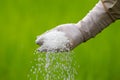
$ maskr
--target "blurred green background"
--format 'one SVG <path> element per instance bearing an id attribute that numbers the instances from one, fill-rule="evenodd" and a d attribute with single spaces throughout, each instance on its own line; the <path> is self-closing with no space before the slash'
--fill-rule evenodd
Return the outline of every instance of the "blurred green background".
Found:
<path id="1" fill-rule="evenodd" d="M 40 34 L 41 34 L 47 30 L 52 28 L 60 24 L 67 23 L 73 23 L 77 22 L 85 16 L 89 11 L 98 1 L 99 0 L 0 0 L 0 80 L 27 80 L 27 74 L 31 66 L 30 61 L 32 61 L 34 57 L 33 56 L 34 50 L 38 47 L 35 43 L 36 36 Z M 74 50 L 76 54 L 75 55 L 79 65 L 80 65 L 79 74 L 77 77 L 77 80 L 120 80 L 120 30 L 119 32 L 120 28 L 119 29 L 120 22 L 118 21 L 111 25 L 100 34 L 95 37 L 95 38 L 90 40 L 85 43 L 84 43 L 79 46 Z"/>

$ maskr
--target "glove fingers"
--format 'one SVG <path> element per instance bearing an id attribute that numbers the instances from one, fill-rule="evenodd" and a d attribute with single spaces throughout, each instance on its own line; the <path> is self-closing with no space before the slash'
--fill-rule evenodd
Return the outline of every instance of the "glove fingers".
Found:
<path id="1" fill-rule="evenodd" d="M 36 44 L 41 45 L 43 44 L 44 38 L 41 36 L 37 36 L 36 43 Z"/>

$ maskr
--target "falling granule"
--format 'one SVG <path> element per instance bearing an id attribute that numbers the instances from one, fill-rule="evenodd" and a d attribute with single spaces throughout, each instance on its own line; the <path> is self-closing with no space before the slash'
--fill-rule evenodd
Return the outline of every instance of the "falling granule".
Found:
<path id="1" fill-rule="evenodd" d="M 65 35 L 65 33 L 60 31 L 54 30 L 49 32 L 48 32 L 41 36 L 39 36 L 43 39 L 43 43 L 40 48 L 37 49 L 41 52 L 58 52 L 69 51 L 70 49 L 70 47 L 71 43 Z M 38 40 L 39 42 L 39 38 L 38 36 Z"/>
<path id="2" fill-rule="evenodd" d="M 73 52 L 70 52 L 70 44 L 71 44 L 70 42 L 63 32 L 54 30 L 55 31 L 51 31 L 39 37 L 43 38 L 43 43 L 41 47 L 39 48 L 39 52 L 35 52 L 35 56 L 32 68 L 30 69 L 30 73 L 28 75 L 29 80 L 76 80 L 75 77 L 76 76 L 78 72 L 77 73 L 76 67 L 78 67 L 75 60 L 73 60 L 74 54 Z M 38 39 L 39 41 L 39 38 Z M 66 51 L 68 52 L 65 52 Z"/>
<path id="3" fill-rule="evenodd" d="M 31 80 L 76 80 L 75 76 L 78 74 L 77 70 L 79 67 L 79 66 L 75 60 L 73 60 L 75 54 L 73 53 L 75 52 L 66 52 L 62 53 L 35 53 L 35 57 L 33 66 L 31 67 L 30 72 L 28 76 L 28 79 Z"/>

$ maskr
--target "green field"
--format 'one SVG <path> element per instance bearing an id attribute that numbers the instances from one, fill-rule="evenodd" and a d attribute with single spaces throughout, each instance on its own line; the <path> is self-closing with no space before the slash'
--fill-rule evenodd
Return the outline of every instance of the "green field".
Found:
<path id="1" fill-rule="evenodd" d="M 73 23 L 77 22 L 85 16 L 89 11 L 97 2 L 99 0 L 0 0 L 0 80 L 27 80 L 27 76 L 28 72 L 31 67 L 32 64 L 29 62 L 33 60 L 34 56 L 33 54 L 35 49 L 38 47 L 35 43 L 36 36 L 60 24 L 69 23 Z M 78 60 L 78 65 L 80 65 L 79 74 L 77 77 L 77 80 L 120 80 L 120 26 L 120 21 L 117 21 L 111 25 L 94 38 L 80 45 L 76 48 L 74 50 L 76 58 L 74 60 Z"/>

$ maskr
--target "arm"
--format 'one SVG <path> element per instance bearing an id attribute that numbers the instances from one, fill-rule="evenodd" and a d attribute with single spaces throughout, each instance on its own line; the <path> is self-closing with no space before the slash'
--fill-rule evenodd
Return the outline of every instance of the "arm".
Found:
<path id="1" fill-rule="evenodd" d="M 60 25 L 49 31 L 57 30 L 58 31 L 64 32 L 66 36 L 70 41 L 73 44 L 70 44 L 70 49 L 73 49 L 74 48 L 81 43 L 86 41 L 95 36 L 105 28 L 116 20 L 120 18 L 120 0 L 103 0 L 105 1 L 101 0 L 103 1 L 99 1 L 96 5 L 82 20 L 75 24 L 66 24 Z M 43 36 L 45 36 L 43 35 L 39 37 L 38 37 L 36 41 L 37 44 L 42 45 L 44 44 L 44 40 Z M 50 31 L 46 32 L 49 33 L 49 32 Z"/>
<path id="2" fill-rule="evenodd" d="M 82 33 L 82 35 L 84 39 L 84 41 L 88 40 L 88 39 L 93 37 L 100 32 L 105 28 L 115 21 L 116 20 L 120 18 L 120 7 L 118 7 L 116 7 L 120 5 L 119 3 L 119 5 L 115 4 L 118 3 L 117 0 L 116 1 L 114 0 L 103 0 L 105 1 L 101 0 L 103 1 L 99 1 L 96 5 L 86 16 L 87 17 L 84 17 L 81 21 L 77 23 L 77 25 L 79 28 L 79 29 Z M 119 8 L 115 11 L 117 11 L 116 13 L 114 10 L 117 8 Z M 111 9 L 112 11 L 110 11 Z"/>

